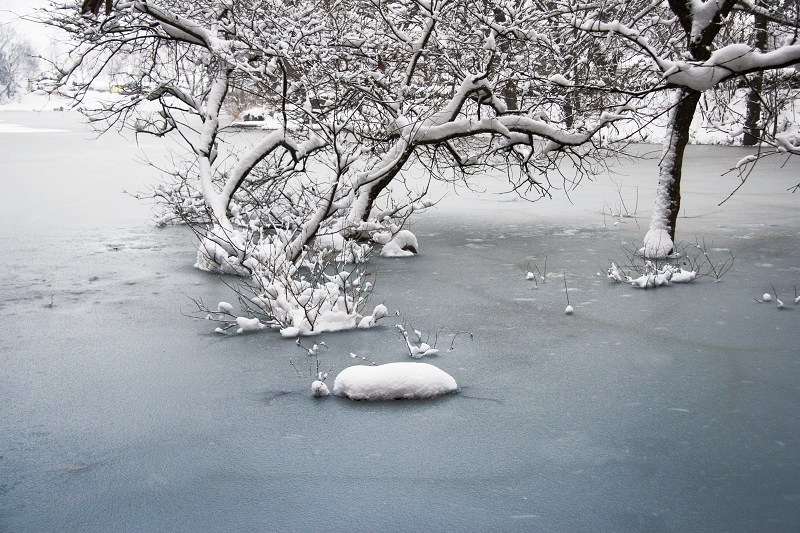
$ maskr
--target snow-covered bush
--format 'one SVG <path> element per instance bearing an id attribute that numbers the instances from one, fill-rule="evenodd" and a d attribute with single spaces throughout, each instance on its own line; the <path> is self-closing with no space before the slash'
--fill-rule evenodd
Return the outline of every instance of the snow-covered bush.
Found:
<path id="1" fill-rule="evenodd" d="M 646 289 L 664 286 L 674 283 L 687 283 L 693 281 L 696 277 L 696 272 L 692 271 L 687 271 L 677 266 L 671 264 L 667 264 L 657 267 L 648 259 L 645 263 L 644 272 L 639 276 L 634 278 L 625 273 L 613 262 L 608 270 L 607 275 L 608 279 L 617 282 L 627 283 L 634 287 Z"/>
<path id="2" fill-rule="evenodd" d="M 386 307 L 379 303 L 369 315 L 361 314 L 373 287 L 373 282 L 369 281 L 371 274 L 360 266 L 353 267 L 330 261 L 325 250 L 310 248 L 304 252 L 297 264 L 288 260 L 280 246 L 264 244 L 269 242 L 265 238 L 243 262 L 234 256 L 226 256 L 225 247 L 213 242 L 214 249 L 226 257 L 221 261 L 215 261 L 216 272 L 248 275 L 234 288 L 243 314 L 238 316 L 228 302 L 220 302 L 216 310 L 208 310 L 201 301 L 196 301 L 197 306 L 207 317 L 221 323 L 217 330 L 224 333 L 235 326 L 237 333 L 262 329 L 267 326 L 279 330 L 283 337 L 294 337 L 359 328 L 366 329 L 373 327 L 387 314 Z M 207 250 L 198 252 L 198 261 L 205 261 Z M 220 264 L 227 265 L 229 271 L 221 270 Z"/>
<path id="3" fill-rule="evenodd" d="M 712 258 L 704 241 L 698 241 L 694 244 L 680 243 L 672 253 L 660 259 L 648 257 L 642 254 L 642 250 L 635 251 L 630 249 L 625 250 L 629 265 L 626 271 L 613 261 L 607 271 L 607 276 L 609 280 L 622 283 L 626 283 L 638 288 L 648 289 L 678 283 L 688 283 L 703 277 L 710 277 L 717 281 L 721 281 L 722 277 L 732 268 L 735 258 L 732 252 L 728 251 L 728 257 L 720 259 L 716 257 Z"/>

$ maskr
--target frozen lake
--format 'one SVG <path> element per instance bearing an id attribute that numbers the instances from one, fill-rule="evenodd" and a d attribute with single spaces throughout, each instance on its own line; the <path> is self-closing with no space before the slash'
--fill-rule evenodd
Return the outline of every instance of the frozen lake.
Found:
<path id="1" fill-rule="evenodd" d="M 422 254 L 407 260 L 375 258 L 369 265 L 377 281 L 373 301 L 401 311 L 406 321 L 420 330 L 472 331 L 474 340 L 459 337 L 452 352 L 427 360 L 456 377 L 462 391 L 433 401 L 373 403 L 310 397 L 310 377 L 299 377 L 288 361 L 307 363 L 294 343 L 267 333 L 221 338 L 209 323 L 188 318 L 194 296 L 212 303 L 232 297 L 223 283 L 192 268 L 194 246 L 185 228 L 154 229 L 149 222 L 149 207 L 125 195 L 157 181 L 157 174 L 134 161 L 136 147 L 115 133 L 96 141 L 75 116 L 58 113 L 0 112 L 0 268 L 0 531 L 792 531 L 800 521 L 800 306 L 791 305 L 800 277 L 800 198 L 785 191 L 800 180 L 799 162 L 765 161 L 732 201 L 716 206 L 735 186 L 736 177 L 719 175 L 748 152 L 739 148 L 691 147 L 684 176 L 684 210 L 678 230 L 680 239 L 704 238 L 712 254 L 735 253 L 735 267 L 717 284 L 706 278 L 689 285 L 646 291 L 609 283 L 601 273 L 613 259 L 624 263 L 623 245 L 640 242 L 646 230 L 656 182 L 656 160 L 623 163 L 614 179 L 600 178 L 564 198 L 533 203 L 492 194 L 503 186 L 486 178 L 478 184 L 487 193 L 451 195 L 412 223 Z M 322 336 L 330 348 L 321 361 L 334 374 L 353 363 L 351 351 L 381 363 L 408 360 L 390 318 L 379 329 Z M 786 310 L 753 301 L 772 285 L 789 305 Z M 545 266 L 550 276 L 537 286 L 524 278 L 526 269 Z M 637 218 L 613 218 L 600 211 L 633 210 L 638 189 Z M 566 317 L 562 274 L 566 274 L 575 315 Z M 152 140 L 142 139 L 143 147 L 162 153 Z"/>

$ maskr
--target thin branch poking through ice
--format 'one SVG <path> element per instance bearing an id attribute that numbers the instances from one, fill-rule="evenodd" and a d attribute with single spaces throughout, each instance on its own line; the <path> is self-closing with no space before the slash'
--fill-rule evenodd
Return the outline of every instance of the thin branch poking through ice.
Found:
<path id="1" fill-rule="evenodd" d="M 567 305 L 564 312 L 566 315 L 571 315 L 574 313 L 574 309 L 570 304 L 569 300 L 567 283 L 566 279 L 566 275 L 564 272 L 563 276 L 564 278 L 565 292 L 567 303 Z"/>
<path id="2" fill-rule="evenodd" d="M 453 351 L 456 338 L 461 334 L 467 334 L 469 337 L 470 341 L 474 340 L 474 336 L 473 333 L 466 331 L 460 330 L 456 332 L 451 341 L 450 348 L 449 346 L 448 352 Z"/>

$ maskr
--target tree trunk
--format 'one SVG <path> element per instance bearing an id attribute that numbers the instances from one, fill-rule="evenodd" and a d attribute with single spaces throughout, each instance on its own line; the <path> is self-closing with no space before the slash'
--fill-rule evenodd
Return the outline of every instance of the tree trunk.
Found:
<path id="1" fill-rule="evenodd" d="M 659 174 L 659 182 L 649 230 L 645 238 L 643 253 L 648 258 L 663 258 L 673 252 L 676 226 L 681 200 L 680 190 L 684 152 L 689 140 L 689 131 L 701 93 L 687 88 L 677 89 L 675 105 L 671 112 L 667 126 Z"/>
<path id="2" fill-rule="evenodd" d="M 397 161 L 378 178 L 372 182 L 361 186 L 358 191 L 356 199 L 351 207 L 351 211 L 347 218 L 350 223 L 357 223 L 363 221 L 367 221 L 374 206 L 374 203 L 380 194 L 397 176 L 408 161 L 413 153 L 413 149 L 406 146 Z"/>
<path id="3" fill-rule="evenodd" d="M 513 81 L 509 80 L 502 88 L 502 96 L 505 103 L 508 111 L 516 111 L 519 109 L 518 104 L 518 99 L 516 85 Z"/>
<path id="4" fill-rule="evenodd" d="M 760 121 L 762 112 L 761 101 L 761 93 L 763 89 L 764 73 L 760 71 L 754 74 L 750 82 L 750 88 L 748 94 L 745 124 L 745 131 L 742 143 L 746 146 L 751 146 L 758 143 L 762 135 L 762 129 L 760 125 Z M 754 17 L 754 27 L 755 31 L 754 48 L 762 53 L 766 51 L 768 34 L 767 31 L 767 18 L 757 13 Z"/>

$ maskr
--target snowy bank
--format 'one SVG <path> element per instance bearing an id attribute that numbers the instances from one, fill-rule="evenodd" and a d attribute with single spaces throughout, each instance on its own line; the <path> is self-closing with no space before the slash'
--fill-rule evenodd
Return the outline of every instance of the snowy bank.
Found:
<path id="1" fill-rule="evenodd" d="M 333 394 L 356 400 L 379 401 L 401 399 L 421 399 L 430 398 L 451 393 L 457 391 L 457 384 L 454 378 L 442 370 L 428 363 L 408 362 L 398 362 L 376 366 L 358 365 L 349 367 L 340 372 L 334 383 Z"/>

